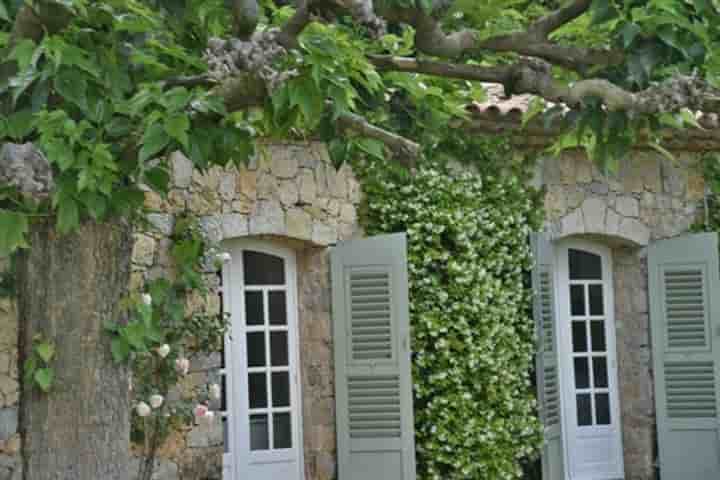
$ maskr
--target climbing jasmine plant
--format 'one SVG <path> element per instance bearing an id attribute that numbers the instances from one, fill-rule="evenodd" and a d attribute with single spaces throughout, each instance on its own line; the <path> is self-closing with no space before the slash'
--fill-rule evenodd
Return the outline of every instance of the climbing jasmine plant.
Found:
<path id="1" fill-rule="evenodd" d="M 420 168 L 414 176 L 398 174 L 376 165 L 364 168 L 366 199 L 364 220 L 368 234 L 407 231 L 409 243 L 408 251 L 417 455 L 420 478 L 425 480 L 448 479 L 516 479 L 522 475 L 521 459 L 534 456 L 540 441 L 540 427 L 536 415 L 536 403 L 530 380 L 534 349 L 534 327 L 528 312 L 530 296 L 524 280 L 532 264 L 528 235 L 538 228 L 540 218 L 536 192 L 526 188 L 519 176 L 469 173 L 455 174 L 437 161 Z"/>

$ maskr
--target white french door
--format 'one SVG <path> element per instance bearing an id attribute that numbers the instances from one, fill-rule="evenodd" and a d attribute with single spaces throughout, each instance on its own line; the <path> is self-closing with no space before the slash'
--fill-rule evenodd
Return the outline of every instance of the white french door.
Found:
<path id="1" fill-rule="evenodd" d="M 223 277 L 223 299 L 230 312 L 231 327 L 225 343 L 225 359 L 224 382 L 228 392 L 223 421 L 226 427 L 226 451 L 224 461 L 224 480 L 252 479 L 257 480 L 303 480 L 303 470 L 300 395 L 298 372 L 298 346 L 295 257 L 291 250 L 262 242 L 247 240 L 236 240 L 226 243 L 233 258 Z"/>
<path id="2" fill-rule="evenodd" d="M 563 389 L 563 424 L 565 437 L 567 474 L 570 480 L 607 480 L 624 478 L 622 438 L 617 377 L 616 345 L 612 281 L 611 254 L 608 248 L 583 241 L 567 241 L 558 244 L 558 307 L 559 357 Z"/>

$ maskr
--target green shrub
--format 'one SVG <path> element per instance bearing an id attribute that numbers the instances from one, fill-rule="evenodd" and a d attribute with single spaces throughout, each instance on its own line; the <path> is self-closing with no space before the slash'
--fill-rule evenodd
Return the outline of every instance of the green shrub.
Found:
<path id="1" fill-rule="evenodd" d="M 521 478 L 523 461 L 536 454 L 540 441 L 540 428 L 536 413 L 536 401 L 531 385 L 535 326 L 528 314 L 530 295 L 524 281 L 532 262 L 527 236 L 538 227 L 540 216 L 536 192 L 526 188 L 518 177 L 511 174 L 500 177 L 471 174 L 454 175 L 447 168 L 436 166 L 422 168 L 412 177 L 372 165 L 363 171 L 366 199 L 362 215 L 368 234 L 407 231 L 408 240 L 417 459 L 420 479 L 465 480 L 512 479 Z"/>

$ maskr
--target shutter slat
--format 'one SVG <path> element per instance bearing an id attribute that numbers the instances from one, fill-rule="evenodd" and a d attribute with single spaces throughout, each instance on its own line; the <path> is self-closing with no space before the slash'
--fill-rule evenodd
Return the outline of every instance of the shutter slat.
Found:
<path id="1" fill-rule="evenodd" d="M 720 284 L 717 234 L 695 234 L 662 241 L 651 245 L 648 257 L 651 331 L 654 363 L 660 474 L 664 480 L 703 480 L 720 477 L 720 444 L 718 432 L 718 357 L 720 345 L 712 334 L 714 321 L 719 313 L 715 304 L 720 298 Z"/>
<path id="2" fill-rule="evenodd" d="M 554 279 L 554 251 L 549 241 L 542 235 L 536 234 L 531 237 L 535 264 L 532 274 L 534 299 L 533 312 L 538 340 L 536 359 L 536 371 L 539 408 L 544 428 L 544 443 L 542 449 L 542 467 L 544 479 L 564 479 L 566 470 L 561 425 L 562 411 L 556 342 L 556 331 Z"/>
<path id="3" fill-rule="evenodd" d="M 377 480 L 415 480 L 416 475 L 412 402 L 412 381 L 410 373 L 409 322 L 406 241 L 404 233 L 344 242 L 331 250 L 335 368 L 338 477 L 344 480 L 363 480 L 370 478 Z"/>

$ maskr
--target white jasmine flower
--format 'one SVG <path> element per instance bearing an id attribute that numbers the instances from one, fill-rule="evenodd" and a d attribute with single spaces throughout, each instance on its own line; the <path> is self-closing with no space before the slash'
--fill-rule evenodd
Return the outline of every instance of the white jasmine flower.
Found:
<path id="1" fill-rule="evenodd" d="M 170 352 L 170 346 L 167 344 L 163 344 L 163 345 L 157 348 L 156 351 L 158 355 L 162 358 L 165 358 Z"/>
<path id="2" fill-rule="evenodd" d="M 146 293 L 144 294 L 143 294 L 141 298 L 144 305 L 149 306 L 152 304 L 152 298 L 150 294 Z"/>
<path id="3" fill-rule="evenodd" d="M 149 402 L 150 400 L 150 406 L 154 409 L 156 409 L 163 405 L 164 398 L 163 395 L 155 394 L 150 397 Z"/>
<path id="4" fill-rule="evenodd" d="M 147 417 L 151 412 L 150 406 L 146 403 L 141 401 L 137 404 L 136 409 L 137 414 L 141 417 Z"/>

